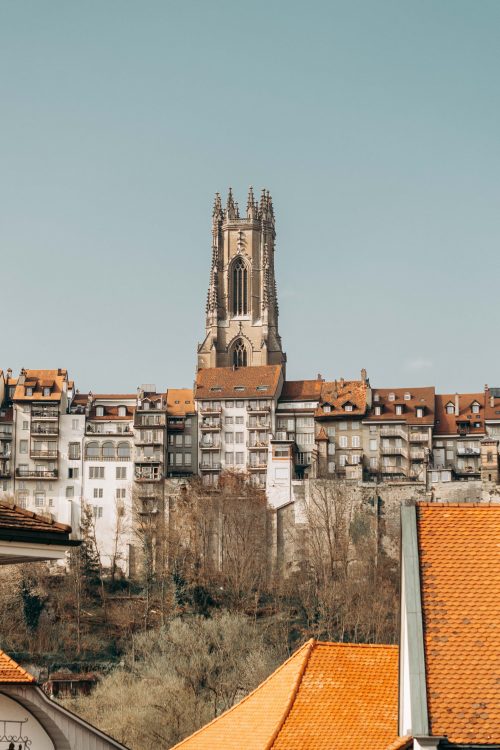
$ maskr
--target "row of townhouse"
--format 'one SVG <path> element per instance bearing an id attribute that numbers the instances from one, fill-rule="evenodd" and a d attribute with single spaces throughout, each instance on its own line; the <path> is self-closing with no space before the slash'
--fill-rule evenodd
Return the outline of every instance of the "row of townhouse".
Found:
<path id="1" fill-rule="evenodd" d="M 128 570 L 132 550 L 135 512 L 150 512 L 165 496 L 166 480 L 185 479 L 199 474 L 206 485 L 216 485 L 222 471 L 244 471 L 253 485 L 266 490 L 271 504 L 278 505 L 288 497 L 292 481 L 315 478 L 361 481 L 416 481 L 424 483 L 481 478 L 492 483 L 498 482 L 498 441 L 500 437 L 500 390 L 486 387 L 482 393 L 436 395 L 433 387 L 398 389 L 373 389 L 364 369 L 359 380 L 326 381 L 320 376 L 313 380 L 285 381 L 283 365 L 199 369 L 194 390 L 177 388 L 158 393 L 154 385 L 145 385 L 128 394 L 78 393 L 66 370 L 22 370 L 18 377 L 0 371 L 0 494 L 14 497 L 19 506 L 50 515 L 78 529 L 83 502 L 92 508 L 97 538 L 105 564 Z"/>

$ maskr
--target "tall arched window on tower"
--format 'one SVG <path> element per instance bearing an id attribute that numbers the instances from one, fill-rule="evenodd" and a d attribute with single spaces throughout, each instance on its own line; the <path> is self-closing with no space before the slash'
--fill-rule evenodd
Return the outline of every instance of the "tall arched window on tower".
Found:
<path id="1" fill-rule="evenodd" d="M 248 272 L 245 264 L 242 258 L 238 258 L 233 265 L 232 276 L 232 281 L 233 303 L 232 307 L 233 311 L 233 315 L 248 315 Z"/>
<path id="2" fill-rule="evenodd" d="M 233 365 L 236 367 L 247 367 L 247 353 L 246 348 L 242 340 L 238 339 L 234 344 L 233 353 Z"/>

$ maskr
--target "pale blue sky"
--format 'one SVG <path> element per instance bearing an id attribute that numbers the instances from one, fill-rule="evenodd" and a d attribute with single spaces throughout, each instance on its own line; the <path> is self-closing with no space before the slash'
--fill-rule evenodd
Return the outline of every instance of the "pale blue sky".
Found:
<path id="1" fill-rule="evenodd" d="M 204 334 L 204 309 L 210 259 L 210 218 L 214 192 L 232 185 L 242 205 L 249 185 L 271 189 L 277 216 L 277 271 L 281 330 L 290 378 L 357 376 L 363 365 L 377 386 L 435 385 L 443 391 L 482 389 L 484 384 L 500 385 L 500 349 L 497 344 L 500 218 L 500 2 L 493 0 L 377 0 L 334 2 L 111 0 L 0 0 L 0 221 L 2 337 L 0 367 L 67 367 L 81 389 L 131 391 L 141 382 L 154 382 L 161 388 L 192 384 L 197 343 Z"/>

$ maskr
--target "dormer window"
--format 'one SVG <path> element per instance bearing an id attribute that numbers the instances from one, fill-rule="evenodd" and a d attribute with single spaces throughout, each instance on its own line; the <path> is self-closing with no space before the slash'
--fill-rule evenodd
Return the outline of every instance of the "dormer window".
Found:
<path id="1" fill-rule="evenodd" d="M 480 404 L 477 402 L 473 402 L 472 405 L 472 413 L 477 414 L 480 412 Z"/>
<path id="2" fill-rule="evenodd" d="M 328 404 L 327 404 L 323 406 L 323 409 L 324 413 L 330 413 L 331 411 L 331 406 Z"/>
<path id="3" fill-rule="evenodd" d="M 417 407 L 416 410 L 416 417 L 419 418 L 423 418 L 424 414 L 424 410 L 423 407 Z"/>
<path id="4" fill-rule="evenodd" d="M 375 414 L 376 416 L 380 416 L 381 414 L 381 407 L 382 406 L 379 405 L 375 406 Z"/>
<path id="5" fill-rule="evenodd" d="M 347 412 L 352 412 L 353 410 L 353 405 L 348 403 L 344 405 L 344 410 Z"/>
<path id="6" fill-rule="evenodd" d="M 407 392 L 404 395 L 404 400 L 408 401 L 411 400 L 411 393 Z"/>
<path id="7" fill-rule="evenodd" d="M 126 415 L 126 407 L 124 406 L 119 406 L 118 409 L 118 416 L 121 417 L 125 417 Z"/>
<path id="8" fill-rule="evenodd" d="M 374 393 L 373 399 L 374 397 L 374 402 L 378 402 L 380 399 L 379 393 Z"/>
<path id="9" fill-rule="evenodd" d="M 394 401 L 395 399 L 395 394 L 393 393 L 389 393 L 388 398 L 389 401 Z"/>
<path id="10" fill-rule="evenodd" d="M 97 406 L 96 409 L 96 416 L 100 417 L 104 416 L 104 407 L 102 406 Z"/>
<path id="11" fill-rule="evenodd" d="M 44 387 L 43 390 L 43 396 L 46 397 L 50 396 L 51 394 L 51 388 L 49 387 Z"/>
<path id="12" fill-rule="evenodd" d="M 26 387 L 25 391 L 25 395 L 29 397 L 33 396 L 33 387 Z"/>
<path id="13" fill-rule="evenodd" d="M 403 413 L 403 405 L 399 404 L 397 404 L 395 408 L 396 415 L 402 415 Z"/>
<path id="14" fill-rule="evenodd" d="M 446 406 L 446 413 L 449 414 L 455 414 L 455 408 L 453 404 L 454 403 L 449 402 Z"/>

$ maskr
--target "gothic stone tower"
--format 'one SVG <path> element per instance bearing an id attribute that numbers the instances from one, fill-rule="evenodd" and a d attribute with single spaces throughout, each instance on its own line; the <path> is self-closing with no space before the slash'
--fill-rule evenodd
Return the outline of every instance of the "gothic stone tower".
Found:
<path id="1" fill-rule="evenodd" d="M 206 310 L 206 337 L 198 349 L 198 368 L 285 364 L 286 356 L 282 350 L 281 341 L 278 331 L 278 308 L 274 267 L 275 223 L 271 195 L 263 189 L 260 202 L 254 200 L 253 188 L 249 188 L 246 216 L 241 218 L 230 187 L 225 210 L 223 210 L 220 195 L 216 194 L 213 211 L 212 230 L 212 260 Z"/>

